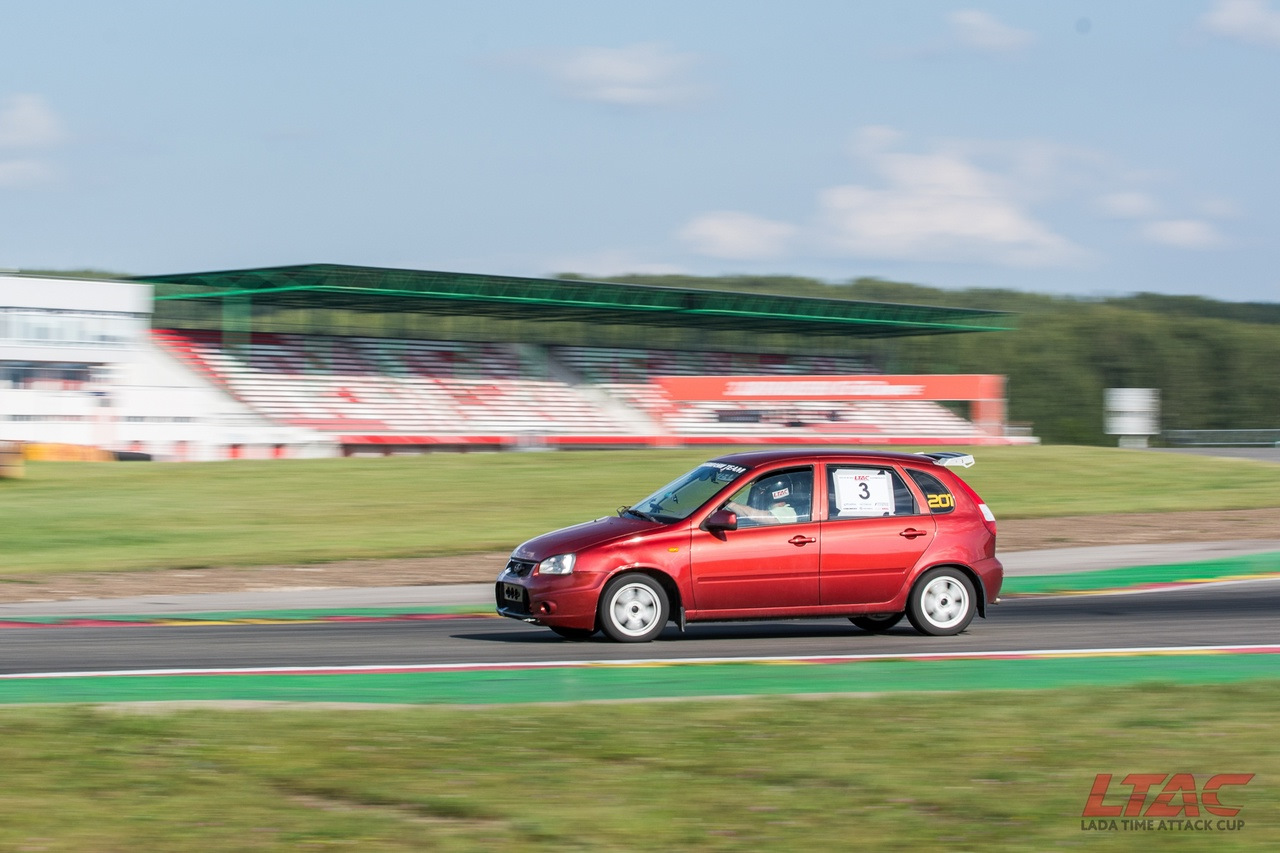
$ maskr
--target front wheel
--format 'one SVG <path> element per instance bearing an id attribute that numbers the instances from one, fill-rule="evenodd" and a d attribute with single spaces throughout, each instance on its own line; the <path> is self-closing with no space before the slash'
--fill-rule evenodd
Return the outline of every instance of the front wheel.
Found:
<path id="1" fill-rule="evenodd" d="M 938 636 L 948 636 L 960 633 L 970 624 L 976 612 L 976 602 L 973 584 L 963 572 L 957 569 L 943 567 L 927 571 L 913 587 L 909 600 L 907 615 L 912 625 L 923 634 Z"/>
<path id="2" fill-rule="evenodd" d="M 899 611 L 898 613 L 878 614 L 849 617 L 850 621 L 857 627 L 872 633 L 882 633 L 887 631 L 897 624 L 905 614 Z"/>
<path id="3" fill-rule="evenodd" d="M 633 573 L 619 576 L 606 585 L 598 605 L 599 624 L 607 636 L 618 642 L 647 642 L 659 635 L 668 621 L 669 601 L 666 592 L 657 581 L 646 575 Z"/>

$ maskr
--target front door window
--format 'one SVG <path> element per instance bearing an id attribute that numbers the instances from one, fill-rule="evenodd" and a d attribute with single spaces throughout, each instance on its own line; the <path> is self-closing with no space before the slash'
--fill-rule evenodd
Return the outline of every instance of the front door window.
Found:
<path id="1" fill-rule="evenodd" d="M 739 489 L 724 506 L 738 515 L 740 527 L 745 527 L 808 522 L 812 519 L 813 473 L 811 468 L 767 474 Z"/>

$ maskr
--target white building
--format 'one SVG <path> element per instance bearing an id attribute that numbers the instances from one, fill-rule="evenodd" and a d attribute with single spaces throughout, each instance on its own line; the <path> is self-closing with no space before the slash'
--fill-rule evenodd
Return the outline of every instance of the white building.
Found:
<path id="1" fill-rule="evenodd" d="M 339 452 L 332 440 L 311 431 L 276 424 L 263 418 L 156 346 L 150 336 L 152 286 L 142 283 L 4 274 L 0 276 L 0 441 L 88 446 L 117 451 L 141 451 L 159 459 L 203 460 L 235 457 L 326 456 Z"/>

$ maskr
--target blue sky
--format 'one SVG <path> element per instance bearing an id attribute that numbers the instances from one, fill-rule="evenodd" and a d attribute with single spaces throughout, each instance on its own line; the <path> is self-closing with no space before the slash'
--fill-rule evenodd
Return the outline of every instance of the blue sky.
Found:
<path id="1" fill-rule="evenodd" d="M 1145 291 L 1280 303 L 1280 0 L 1044 0 L 1040 2 L 796 0 L 358 0 L 0 0 L 0 268 L 102 268 L 140 274 L 325 262 L 532 276 L 631 272 L 789 274 L 839 281 L 874 276 L 946 288 L 995 287 L 1074 295 L 1113 295 Z"/>

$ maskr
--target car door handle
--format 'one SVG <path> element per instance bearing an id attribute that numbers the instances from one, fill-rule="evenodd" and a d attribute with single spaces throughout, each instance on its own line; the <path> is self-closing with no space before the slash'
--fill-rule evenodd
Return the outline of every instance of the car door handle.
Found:
<path id="1" fill-rule="evenodd" d="M 808 537 L 797 534 L 788 540 L 789 543 L 798 546 L 804 546 L 802 545 L 813 543 L 818 540 L 814 537 Z"/>
<path id="2" fill-rule="evenodd" d="M 913 539 L 918 537 L 927 535 L 927 531 L 912 528 L 908 528 L 900 533 L 899 535 L 908 539 Z"/>

